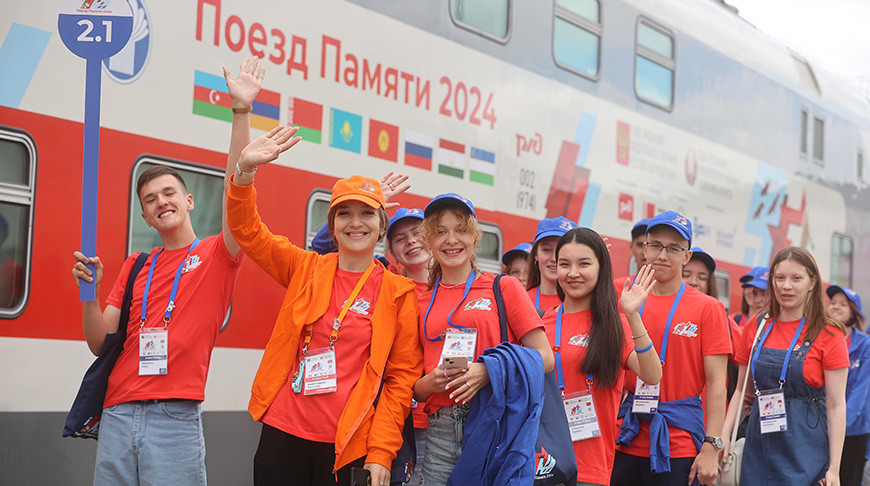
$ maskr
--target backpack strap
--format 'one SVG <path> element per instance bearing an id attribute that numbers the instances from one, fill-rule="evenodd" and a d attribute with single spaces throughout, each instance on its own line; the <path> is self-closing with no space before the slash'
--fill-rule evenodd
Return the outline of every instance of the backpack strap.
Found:
<path id="1" fill-rule="evenodd" d="M 129 274 L 122 302 L 120 318 L 119 319 L 118 330 L 123 332 L 125 339 L 121 341 L 125 343 L 126 337 L 127 326 L 129 322 L 129 315 L 132 302 L 133 290 L 135 279 L 143 267 L 149 255 L 150 254 L 140 251 Z"/>
<path id="2" fill-rule="evenodd" d="M 505 305 L 500 285 L 500 280 L 506 274 L 499 274 L 494 278 L 493 291 L 497 312 L 499 319 L 501 338 L 501 342 L 507 342 L 508 340 L 507 323 Z"/>

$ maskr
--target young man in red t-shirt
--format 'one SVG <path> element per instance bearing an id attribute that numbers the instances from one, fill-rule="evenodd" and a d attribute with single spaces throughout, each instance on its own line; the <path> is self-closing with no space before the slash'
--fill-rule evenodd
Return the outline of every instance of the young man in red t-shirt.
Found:
<path id="1" fill-rule="evenodd" d="M 138 484 L 141 478 L 155 484 L 206 484 L 205 445 L 202 428 L 201 405 L 212 350 L 229 306 L 241 262 L 240 248 L 227 227 L 226 212 L 226 189 L 242 150 L 250 141 L 250 112 L 265 72 L 255 57 L 250 63 L 245 59 L 236 80 L 224 69 L 233 109 L 233 123 L 222 202 L 222 233 L 200 240 L 195 235 L 189 214 L 194 208 L 194 198 L 177 172 L 166 166 L 151 167 L 141 174 L 137 183 L 137 191 L 145 223 L 158 232 L 164 247 L 152 249 L 135 283 L 125 345 L 110 375 L 100 424 L 94 485 Z M 90 350 L 97 356 L 102 351 L 106 334 L 116 332 L 120 322 L 128 323 L 127 316 L 120 316 L 123 296 L 135 255 L 131 255 L 125 262 L 103 308 L 98 300 L 83 302 L 83 330 Z M 75 252 L 74 278 L 95 282 L 98 296 L 103 273 L 102 260 Z M 85 269 L 88 262 L 95 264 L 95 273 Z M 142 306 L 147 286 L 147 300 Z"/>
<path id="2" fill-rule="evenodd" d="M 731 348 L 724 306 L 717 300 L 683 284 L 682 269 L 691 257 L 692 230 L 690 221 L 676 212 L 669 211 L 649 220 L 644 251 L 646 262 L 654 267 L 656 283 L 641 312 L 643 321 L 663 363 L 663 373 L 659 391 L 649 387 L 639 390 L 635 387 L 639 382 L 634 374 L 627 373 L 625 384 L 630 396 L 620 409 L 620 416 L 624 415 L 610 485 L 678 485 L 695 484 L 714 485 L 718 476 L 718 456 L 723 444 L 721 438 L 707 435 L 704 430 L 720 432 L 725 414 L 726 364 Z M 669 442 L 669 454 L 657 445 L 656 437 Z M 706 400 L 703 406 L 700 396 L 706 387 Z M 650 409 L 652 396 L 657 396 L 657 402 Z"/>

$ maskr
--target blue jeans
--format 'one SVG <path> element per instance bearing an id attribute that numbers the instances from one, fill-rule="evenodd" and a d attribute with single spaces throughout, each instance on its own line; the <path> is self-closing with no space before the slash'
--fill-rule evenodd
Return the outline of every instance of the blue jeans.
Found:
<path id="1" fill-rule="evenodd" d="M 426 444 L 422 470 L 423 484 L 427 486 L 441 486 L 446 484 L 450 475 L 458 461 L 462 451 L 462 441 L 465 425 L 470 408 L 470 404 L 460 404 L 439 409 L 429 417 L 429 427 L 426 434 Z"/>
<path id="2" fill-rule="evenodd" d="M 163 485 L 167 484 L 206 485 L 205 451 L 200 402 L 185 400 L 181 401 L 136 401 L 119 404 L 104 409 L 100 425 L 94 482 L 94 486 L 111 485 Z"/>

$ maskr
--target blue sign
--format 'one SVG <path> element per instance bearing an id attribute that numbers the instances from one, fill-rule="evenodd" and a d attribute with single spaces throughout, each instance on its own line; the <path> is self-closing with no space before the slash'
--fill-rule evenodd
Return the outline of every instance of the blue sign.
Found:
<path id="1" fill-rule="evenodd" d="M 133 24 L 131 37 L 123 49 L 110 58 L 103 60 L 103 71 L 113 80 L 121 84 L 128 84 L 133 82 L 141 76 L 149 61 L 153 43 L 151 17 L 144 0 L 128 0 L 132 11 Z"/>
<path id="2" fill-rule="evenodd" d="M 88 257 L 96 256 L 96 232 L 99 149 L 101 72 L 102 61 L 121 51 L 130 39 L 133 27 L 133 19 L 130 7 L 126 0 L 65 0 L 58 17 L 58 31 L 63 42 L 72 53 L 86 60 L 85 107 L 83 153 L 81 252 Z M 95 301 L 95 284 L 80 281 L 80 301 Z M 94 272 L 93 264 L 87 267 Z"/>

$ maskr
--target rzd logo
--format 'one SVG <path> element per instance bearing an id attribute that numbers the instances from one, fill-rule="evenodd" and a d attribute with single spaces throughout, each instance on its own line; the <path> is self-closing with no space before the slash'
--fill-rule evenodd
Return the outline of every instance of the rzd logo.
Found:
<path id="1" fill-rule="evenodd" d="M 541 448 L 541 452 L 536 452 L 535 456 L 536 458 L 536 467 L 535 480 L 545 479 L 553 476 L 552 472 L 556 465 L 556 461 L 555 457 L 550 455 L 542 446 Z"/>

